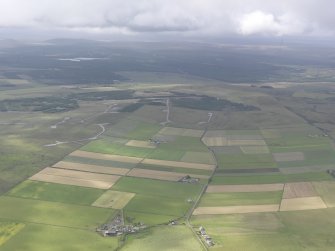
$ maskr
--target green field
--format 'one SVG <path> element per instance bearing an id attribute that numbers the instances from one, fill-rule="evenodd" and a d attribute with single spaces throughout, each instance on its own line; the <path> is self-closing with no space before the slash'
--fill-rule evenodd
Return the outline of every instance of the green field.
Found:
<path id="1" fill-rule="evenodd" d="M 53 225 L 87 229 L 95 229 L 98 225 L 103 223 L 115 213 L 112 209 L 108 209 L 74 205 L 52 202 L 41 201 L 28 199 L 24 199 L 2 196 L 0 199 L 0 218 L 22 222 L 28 222 Z"/>
<path id="2" fill-rule="evenodd" d="M 161 166 L 145 164 L 140 163 L 140 164 L 137 165 L 137 168 L 154 170 L 163 171 L 175 172 L 192 174 L 205 175 L 211 176 L 212 171 L 203 170 L 199 169 L 185 168 L 173 167 Z"/>
<path id="3" fill-rule="evenodd" d="M 219 168 L 226 169 L 252 168 L 276 167 L 276 164 L 273 159 L 271 154 L 251 154 L 253 155 L 247 154 L 216 154 L 216 157 L 218 161 Z"/>
<path id="4" fill-rule="evenodd" d="M 127 146 L 123 144 L 110 142 L 107 140 L 102 139 L 104 140 L 101 140 L 93 141 L 81 148 L 81 150 L 93 152 L 109 154 L 113 154 L 125 156 L 142 157 L 146 157 L 152 150 L 152 149 L 137 147 Z"/>
<path id="5" fill-rule="evenodd" d="M 129 192 L 136 193 L 142 195 L 148 195 L 161 197 L 176 198 L 181 198 L 185 199 L 190 198 L 195 198 L 200 192 L 202 186 L 195 184 L 187 184 L 174 182 L 154 180 L 150 179 L 139 178 L 129 177 L 122 177 L 112 188 L 112 190 Z"/>
<path id="6" fill-rule="evenodd" d="M 84 251 L 99 250 L 115 250 L 118 245 L 118 238 L 103 238 L 94 231 L 89 231 L 71 228 L 52 226 L 40 224 L 27 224 L 27 226 L 20 232 L 4 244 L 1 248 L 2 251 L 46 251 L 44 250 L 53 251 L 75 251 L 80 250 Z"/>
<path id="7" fill-rule="evenodd" d="M 330 175 L 325 172 L 310 172 L 308 173 L 284 174 L 283 174 L 253 175 L 226 176 L 219 176 L 217 175 L 212 178 L 211 184 L 215 185 L 224 184 L 256 184 L 279 183 L 295 182 L 310 181 L 325 181 L 334 179 Z"/>
<path id="8" fill-rule="evenodd" d="M 0 247 L 19 232 L 25 227 L 25 224 L 21 223 L 7 222 L 1 221 L 1 218 L 0 221 Z"/>
<path id="9" fill-rule="evenodd" d="M 235 193 L 207 193 L 202 196 L 199 206 L 202 207 L 231 206 L 242 205 L 252 205 L 275 204 L 280 204 L 282 196 L 282 191 L 278 191 L 274 192 L 257 192 Z"/>
<path id="10" fill-rule="evenodd" d="M 14 188 L 7 194 L 8 196 L 40 200 L 73 204 L 84 205 L 90 205 L 100 196 L 104 193 L 104 190 L 82 187 L 66 185 L 50 183 L 27 180 Z"/>
<path id="11" fill-rule="evenodd" d="M 203 250 L 201 245 L 196 238 L 189 229 L 184 226 L 167 226 L 163 227 L 150 229 L 148 232 L 142 234 L 130 236 L 128 237 L 126 245 L 121 250 L 127 251 L 131 251 L 144 250 L 148 251 L 165 250 L 184 251 L 199 250 Z"/>

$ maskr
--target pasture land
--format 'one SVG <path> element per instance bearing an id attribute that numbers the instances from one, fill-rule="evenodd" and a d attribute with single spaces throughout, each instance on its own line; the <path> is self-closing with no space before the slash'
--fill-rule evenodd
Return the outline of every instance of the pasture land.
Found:
<path id="1" fill-rule="evenodd" d="M 241 192 L 235 193 L 237 192 L 213 193 L 207 193 L 203 195 L 200 202 L 199 207 L 210 207 L 231 206 L 254 205 L 276 204 L 280 203 L 282 196 L 282 191 L 272 191 L 268 192 Z"/>
<path id="2" fill-rule="evenodd" d="M 153 170 L 146 169 L 134 168 L 126 175 L 128 176 L 155 179 L 171 181 L 177 181 L 183 177 L 184 177 L 191 174 L 186 173 L 170 172 L 161 171 Z M 192 174 L 192 177 L 196 178 L 207 179 L 210 177 L 205 175 Z"/>
<path id="3" fill-rule="evenodd" d="M 246 154 L 266 154 L 270 153 L 269 148 L 266 146 L 242 146 L 240 147 L 242 152 Z"/>
<path id="4" fill-rule="evenodd" d="M 113 186 L 112 190 L 129 192 L 138 194 L 149 195 L 160 197 L 178 198 L 182 198 L 186 200 L 189 198 L 194 198 L 200 193 L 202 186 L 197 184 L 187 184 L 175 182 L 155 180 L 142 178 L 128 177 L 123 177 Z"/>
<path id="5" fill-rule="evenodd" d="M 127 156 L 117 155 L 113 155 L 100 153 L 92 152 L 78 150 L 71 153 L 70 156 L 74 156 L 79 157 L 96 159 L 101 160 L 113 161 L 122 162 L 138 164 L 142 159 L 142 158 L 131 157 Z"/>
<path id="6" fill-rule="evenodd" d="M 126 146 L 140 147 L 144 148 L 155 149 L 157 146 L 155 144 L 148 141 L 133 140 L 129 140 L 126 144 Z"/>
<path id="7" fill-rule="evenodd" d="M 120 143 L 114 142 L 109 142 L 109 141 L 105 139 L 101 139 L 101 140 L 92 141 L 80 149 L 86 151 L 100 153 L 106 154 L 117 155 L 125 156 L 142 158 L 147 156 L 150 152 L 154 150 L 154 149 L 140 147 L 128 146 Z"/>
<path id="8" fill-rule="evenodd" d="M 127 204 L 135 195 L 135 193 L 131 193 L 123 192 L 108 190 L 99 197 L 92 205 L 92 206 L 99 207 L 111 208 L 116 209 L 120 209 L 124 208 Z"/>
<path id="9" fill-rule="evenodd" d="M 225 193 L 223 192 L 232 193 L 242 193 L 247 192 L 245 193 L 252 192 L 265 192 L 278 191 L 282 191 L 284 187 L 284 184 L 279 183 L 277 184 L 267 184 L 247 185 L 209 185 L 206 191 L 206 193 Z"/>
<path id="10" fill-rule="evenodd" d="M 150 165 L 167 166 L 185 168 L 195 169 L 206 170 L 214 170 L 215 166 L 216 165 L 210 164 L 193 163 L 189 162 L 173 161 L 164 160 L 150 159 L 145 159 L 140 163 Z"/>
<path id="11" fill-rule="evenodd" d="M 163 226 L 165 227 L 152 228 L 146 232 L 141 233 L 137 235 L 133 235 L 128 237 L 126 245 L 121 250 L 127 251 L 131 251 L 144 250 L 148 251 L 165 250 L 181 251 L 190 250 L 203 250 L 203 248 L 193 234 L 190 229 L 185 226 Z"/>
<path id="12" fill-rule="evenodd" d="M 335 188 L 335 182 L 333 181 L 323 181 L 321 182 L 313 182 L 313 186 L 314 186 L 317 192 L 329 208 L 330 207 L 335 207 L 335 192 L 334 194 Z"/>
<path id="13" fill-rule="evenodd" d="M 213 207 L 199 207 L 194 210 L 193 215 L 206 215 L 227 214 L 239 214 L 248 213 L 269 212 L 275 212 L 279 210 L 279 204 L 270 204 L 266 205 L 255 205 L 237 206 L 233 206 Z"/>
<path id="14" fill-rule="evenodd" d="M 27 224 L 26 227 L 2 246 L 1 245 L 1 250 L 6 251 L 46 251 L 44 250 L 53 251 L 74 251 L 79 250 L 83 251 L 100 250 L 115 250 L 118 245 L 118 238 L 102 238 L 94 231 L 90 231 L 79 229 L 46 225 L 42 224 Z"/>
<path id="15" fill-rule="evenodd" d="M 202 163 L 205 164 L 215 165 L 216 163 L 212 153 L 208 152 L 194 152 L 188 151 L 190 152 L 186 152 L 181 159 L 181 162 Z"/>
<path id="16" fill-rule="evenodd" d="M 243 168 L 241 169 L 252 168 L 272 168 L 276 167 L 276 164 L 273 159 L 271 154 L 220 154 L 216 153 L 216 156 L 219 166 L 220 169 L 238 169 Z"/>
<path id="17" fill-rule="evenodd" d="M 107 174 L 124 175 L 130 170 L 126 168 L 109 167 L 96 165 L 94 165 L 77 163 L 62 161 L 60 161 L 54 165 L 54 167 L 71 170 L 83 171 L 85 172 L 96 173 Z"/>
<path id="18" fill-rule="evenodd" d="M 29 180 L 26 180 L 15 187 L 7 193 L 8 196 L 24 198 L 57 202 L 82 205 L 89 205 L 93 203 L 97 198 L 103 194 L 104 190 L 92 188 L 75 186 L 66 185 L 51 183 L 42 182 Z"/>
<path id="19" fill-rule="evenodd" d="M 4 221 L 0 221 L 0 247 L 5 243 L 19 232 L 25 227 L 25 224 L 21 223 L 9 222 Z"/>
<path id="20" fill-rule="evenodd" d="M 284 187 L 283 198 L 284 199 L 288 199 L 304 197 L 313 197 L 318 196 L 318 195 L 314 188 L 312 183 L 310 182 L 297 182 L 295 183 L 286 183 Z"/>
<path id="21" fill-rule="evenodd" d="M 275 161 L 280 162 L 298 161 L 303 161 L 305 159 L 304 154 L 305 153 L 299 152 L 288 152 L 284 153 L 285 152 L 281 153 L 273 153 L 273 158 L 274 156 Z"/>
<path id="22" fill-rule="evenodd" d="M 316 209 L 327 208 L 326 204 L 324 202 L 321 197 L 317 196 L 313 196 L 315 197 L 303 197 L 299 198 L 283 199 L 281 202 L 280 207 L 280 211 L 288 211 L 305 210 Z"/>
<path id="23" fill-rule="evenodd" d="M 190 137 L 195 137 L 199 138 L 202 136 L 203 132 L 202 130 L 188 129 L 183 128 L 167 127 L 163 127 L 158 133 L 158 134 L 165 135 L 181 136 Z"/>
<path id="24" fill-rule="evenodd" d="M 13 221 L 47 224 L 58 226 L 62 226 L 78 228 L 89 229 L 93 230 L 100 224 L 104 223 L 107 219 L 113 215 L 114 211 L 111 209 L 100 208 L 85 206 L 73 205 L 61 203 L 43 201 L 10 197 L 2 196 L 0 199 L 0 214 L 3 219 L 7 219 Z"/>

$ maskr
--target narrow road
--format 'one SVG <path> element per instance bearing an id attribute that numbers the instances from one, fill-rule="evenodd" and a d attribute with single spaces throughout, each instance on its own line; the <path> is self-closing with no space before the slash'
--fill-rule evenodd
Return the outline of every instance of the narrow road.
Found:
<path id="1" fill-rule="evenodd" d="M 166 121 L 161 123 L 163 125 L 165 125 L 171 122 L 173 122 L 169 119 L 170 117 L 170 100 L 168 97 L 166 100 L 166 111 L 165 109 L 166 115 Z"/>

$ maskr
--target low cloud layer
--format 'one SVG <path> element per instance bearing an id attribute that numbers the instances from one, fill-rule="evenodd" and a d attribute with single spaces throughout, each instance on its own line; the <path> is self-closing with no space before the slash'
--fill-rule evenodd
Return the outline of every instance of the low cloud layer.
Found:
<path id="1" fill-rule="evenodd" d="M 252 0 L 248 1 L 242 0 L 227 1 L 219 0 L 0 0 L 0 28 L 20 28 L 74 31 L 93 33 L 98 33 L 132 35 L 150 33 L 171 33 L 187 35 L 222 35 L 226 34 L 255 35 L 268 35 L 272 36 L 291 35 L 335 35 L 335 19 L 333 13 L 335 6 L 335 1 L 331 0 Z"/>

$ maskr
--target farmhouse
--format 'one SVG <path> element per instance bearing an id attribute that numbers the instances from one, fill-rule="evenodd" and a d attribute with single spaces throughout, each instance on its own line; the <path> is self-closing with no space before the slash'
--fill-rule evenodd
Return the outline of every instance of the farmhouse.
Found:
<path id="1" fill-rule="evenodd" d="M 198 183 L 200 179 L 198 178 L 193 178 L 189 175 L 187 175 L 178 180 L 178 182 L 186 183 L 190 183 L 195 184 L 193 183 Z"/>

